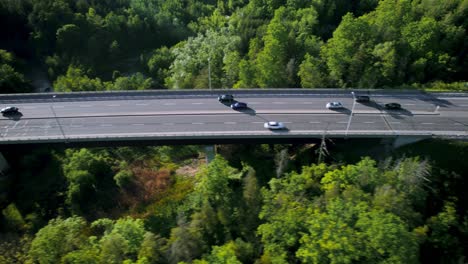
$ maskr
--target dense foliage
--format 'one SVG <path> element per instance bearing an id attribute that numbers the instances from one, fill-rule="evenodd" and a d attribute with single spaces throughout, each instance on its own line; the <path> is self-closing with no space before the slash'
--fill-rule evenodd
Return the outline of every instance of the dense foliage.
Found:
<path id="1" fill-rule="evenodd" d="M 466 257 L 466 244 L 468 240 L 468 210 L 465 194 L 467 165 L 460 162 L 458 166 L 447 165 L 444 153 L 432 160 L 416 157 L 405 157 L 409 152 L 402 149 L 405 154 L 396 153 L 378 161 L 368 157 L 349 164 L 336 160 L 330 163 L 310 163 L 307 157 L 318 157 L 310 146 L 252 145 L 248 146 L 220 146 L 219 150 L 225 157 L 218 155 L 207 165 L 201 158 L 198 147 L 167 147 L 47 150 L 38 150 L 26 155 L 12 151 L 6 157 L 24 156 L 11 163 L 13 176 L 12 189 L 2 203 L 0 263 L 294 263 L 428 263 L 457 263 Z M 468 152 L 467 144 L 435 141 L 420 144 L 418 155 L 423 157 L 437 149 L 458 153 L 460 161 L 466 159 Z"/>
<path id="2" fill-rule="evenodd" d="M 191 146 L 91 149 L 9 149 L 3 152 L 12 169 L 0 177 L 0 263 L 352 263 L 462 263 L 467 259 L 468 227 L 467 171 L 468 147 L 463 143 L 433 141 L 384 156 L 359 158 L 352 156 L 354 146 L 335 150 L 330 156 L 316 146 L 251 145 L 219 147 L 217 156 L 208 164 L 199 148 Z M 0 0 L 0 93 L 31 92 L 35 76 L 28 69 L 40 66 L 53 84 L 55 92 L 118 90 L 223 88 L 314 87 L 422 87 L 466 90 L 467 54 L 468 5 L 466 0 L 431 1 L 427 0 L 287 0 L 217 1 L 170 0 Z"/>
<path id="3" fill-rule="evenodd" d="M 209 88 L 209 74 L 213 88 L 290 87 L 418 87 L 441 87 L 445 89 L 465 89 L 468 64 L 467 51 L 468 6 L 464 0 L 433 1 L 425 0 L 382 0 L 348 1 L 344 0 L 284 1 L 255 1 L 133 0 L 103 1 L 78 0 L 27 0 L 15 1 L 5 0 L 0 2 L 0 24 L 9 26 L 0 27 L 0 47 L 28 61 L 39 61 L 46 70 L 57 91 L 169 88 Z M 2 92 L 21 92 L 24 81 L 21 74 L 1 59 Z"/>

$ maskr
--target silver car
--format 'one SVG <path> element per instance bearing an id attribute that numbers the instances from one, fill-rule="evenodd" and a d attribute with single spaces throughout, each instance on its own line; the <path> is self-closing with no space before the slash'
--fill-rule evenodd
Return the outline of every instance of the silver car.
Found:
<path id="1" fill-rule="evenodd" d="M 271 121 L 267 122 L 264 123 L 264 128 L 272 130 L 276 130 L 285 129 L 285 125 L 281 122 Z"/>
<path id="2" fill-rule="evenodd" d="M 326 108 L 329 109 L 341 109 L 345 107 L 340 103 L 342 102 L 329 102 L 328 104 L 327 102 Z"/>

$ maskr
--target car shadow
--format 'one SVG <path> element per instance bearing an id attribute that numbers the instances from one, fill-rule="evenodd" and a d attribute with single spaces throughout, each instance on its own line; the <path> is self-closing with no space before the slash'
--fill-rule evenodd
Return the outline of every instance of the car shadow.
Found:
<path id="1" fill-rule="evenodd" d="M 403 117 L 408 117 L 413 116 L 412 112 L 408 111 L 408 110 L 403 108 L 399 109 L 387 109 L 384 107 L 381 108 L 383 109 L 382 111 L 387 114 L 391 116 L 396 119 L 403 119 Z"/>
<path id="2" fill-rule="evenodd" d="M 220 103 L 227 107 L 230 107 L 232 103 L 233 104 L 237 102 L 238 101 L 234 100 L 232 101 L 220 101 Z"/>
<path id="3" fill-rule="evenodd" d="M 13 113 L 6 113 L 2 115 L 7 118 L 15 121 L 19 121 L 23 115 L 21 112 L 17 112 Z"/>
<path id="4" fill-rule="evenodd" d="M 337 112 L 342 113 L 348 115 L 352 114 L 351 113 L 351 110 L 347 108 L 341 108 L 337 109 L 328 109 L 335 112 Z"/>
<path id="5" fill-rule="evenodd" d="M 241 109 L 232 109 L 235 111 L 246 114 L 253 116 L 257 115 L 256 114 L 256 111 L 253 109 L 249 107 Z"/>
<path id="6" fill-rule="evenodd" d="M 288 133 L 290 131 L 289 128 L 286 127 L 282 129 L 275 129 L 277 130 L 273 129 L 268 129 L 272 132 L 277 133 Z"/>

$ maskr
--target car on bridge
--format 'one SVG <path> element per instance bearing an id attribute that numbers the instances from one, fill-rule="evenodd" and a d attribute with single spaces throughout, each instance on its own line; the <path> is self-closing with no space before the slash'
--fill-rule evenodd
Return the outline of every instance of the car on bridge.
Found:
<path id="1" fill-rule="evenodd" d="M 242 109 L 243 109 L 247 108 L 247 104 L 243 102 L 237 102 L 233 104 L 231 104 L 231 108 L 235 110 Z"/>
<path id="2" fill-rule="evenodd" d="M 16 107 L 12 106 L 8 106 L 3 108 L 0 110 L 0 113 L 5 114 L 17 113 L 19 109 Z"/>
<path id="3" fill-rule="evenodd" d="M 355 101 L 361 103 L 369 103 L 370 101 L 370 97 L 365 95 L 359 95 L 355 97 Z"/>
<path id="4" fill-rule="evenodd" d="M 264 124 L 264 128 L 272 130 L 279 130 L 284 129 L 286 128 L 284 124 L 282 122 L 270 121 L 269 122 L 265 122 Z"/>
<path id="5" fill-rule="evenodd" d="M 230 94 L 226 94 L 218 96 L 218 101 L 221 102 L 230 102 L 234 101 L 234 96 Z"/>
<path id="6" fill-rule="evenodd" d="M 344 108 L 344 107 L 341 102 L 330 102 L 326 104 L 326 108 L 329 109 L 340 109 Z"/>
<path id="7" fill-rule="evenodd" d="M 401 108 L 401 104 L 397 103 L 388 103 L 384 105 L 386 109 L 393 110 L 400 110 Z"/>

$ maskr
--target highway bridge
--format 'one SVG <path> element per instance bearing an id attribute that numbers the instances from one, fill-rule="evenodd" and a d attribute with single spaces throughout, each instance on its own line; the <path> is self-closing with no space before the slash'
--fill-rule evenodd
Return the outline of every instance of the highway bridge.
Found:
<path id="1" fill-rule="evenodd" d="M 0 145 L 39 144 L 94 144 L 112 145 L 122 143 L 128 144 L 141 143 L 151 145 L 180 143 L 185 144 L 227 143 L 238 142 L 290 142 L 296 140 L 319 139 L 323 137 L 332 138 L 400 138 L 407 140 L 436 137 L 468 139 L 468 93 L 429 93 L 417 91 L 387 90 L 315 89 L 287 89 L 263 90 L 193 90 L 171 91 L 166 90 L 113 92 L 54 93 L 0 95 L 0 108 L 7 106 L 17 106 L 20 113 L 0 116 Z M 217 96 L 225 93 L 234 94 L 235 100 L 247 103 L 249 108 L 240 111 L 232 110 L 229 105 L 218 102 Z M 263 124 L 268 121 L 279 121 L 284 123 L 288 129 L 280 131 L 271 131 L 264 128 Z M 325 106 L 330 101 L 340 101 L 346 108 L 339 110 L 327 110 Z M 354 95 L 368 95 L 371 99 L 370 103 L 357 103 L 354 99 Z M 402 106 L 401 110 L 386 110 L 384 104 L 397 101 Z"/>

